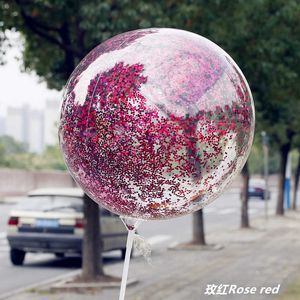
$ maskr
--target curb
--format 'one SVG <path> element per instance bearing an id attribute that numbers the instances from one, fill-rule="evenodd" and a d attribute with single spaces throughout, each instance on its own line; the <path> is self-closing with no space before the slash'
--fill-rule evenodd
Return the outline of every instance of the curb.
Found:
<path id="1" fill-rule="evenodd" d="M 86 290 L 94 288 L 104 289 L 105 288 L 120 288 L 121 283 L 121 279 L 120 281 L 102 282 L 97 282 L 77 283 L 69 283 L 70 279 L 67 279 L 51 286 L 50 289 L 52 291 L 67 291 L 71 289 L 82 290 Z M 138 283 L 139 282 L 136 278 L 132 278 L 127 280 L 127 287 Z"/>
<path id="2" fill-rule="evenodd" d="M 225 247 L 223 245 L 217 244 L 211 244 L 201 245 L 193 244 L 188 242 L 186 243 L 177 243 L 171 244 L 168 248 L 168 250 L 177 251 L 186 251 L 184 250 L 191 251 L 216 251 L 221 250 Z"/>
<path id="3" fill-rule="evenodd" d="M 29 290 L 41 288 L 45 286 L 50 285 L 56 282 L 56 281 L 65 280 L 70 277 L 76 276 L 80 274 L 81 270 L 81 269 L 74 271 L 63 274 L 50 279 L 45 280 L 37 283 L 32 284 L 22 288 L 16 290 L 12 292 L 10 292 L 0 295 L 0 300 L 6 299 L 16 295 L 19 294 L 26 292 Z"/>

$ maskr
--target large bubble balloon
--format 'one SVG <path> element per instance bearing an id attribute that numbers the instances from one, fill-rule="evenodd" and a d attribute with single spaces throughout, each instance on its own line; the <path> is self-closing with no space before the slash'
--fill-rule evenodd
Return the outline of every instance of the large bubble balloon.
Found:
<path id="1" fill-rule="evenodd" d="M 119 215 L 143 219 L 163 219 L 188 214 L 203 207 L 216 198 L 243 166 L 249 153 L 253 138 L 254 126 L 254 108 L 251 93 L 243 74 L 228 54 L 215 44 L 201 36 L 185 31 L 173 29 L 157 29 L 153 28 L 128 32 L 114 37 L 99 45 L 85 57 L 71 75 L 64 92 L 59 131 L 60 142 L 68 168 L 76 181 L 92 199 L 109 210 Z"/>

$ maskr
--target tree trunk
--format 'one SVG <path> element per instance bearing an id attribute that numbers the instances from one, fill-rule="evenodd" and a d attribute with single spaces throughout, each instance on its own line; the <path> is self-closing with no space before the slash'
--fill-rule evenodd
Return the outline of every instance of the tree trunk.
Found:
<path id="1" fill-rule="evenodd" d="M 101 232 L 99 214 L 100 216 L 99 206 L 85 194 L 84 199 L 84 234 L 83 247 L 82 270 L 82 279 L 87 281 L 91 281 L 95 280 L 101 276 L 104 275 L 102 257 L 102 242 L 100 238 Z"/>
<path id="2" fill-rule="evenodd" d="M 298 162 L 295 175 L 294 185 L 293 200 L 292 205 L 292 209 L 295 210 L 297 209 L 297 195 L 299 182 L 300 172 L 300 148 L 298 151 Z"/>
<path id="3" fill-rule="evenodd" d="M 205 237 L 204 224 L 203 209 L 201 209 L 193 213 L 193 244 L 202 245 L 206 245 Z"/>
<path id="4" fill-rule="evenodd" d="M 248 191 L 249 187 L 249 178 L 250 178 L 248 166 L 248 162 L 247 161 L 243 168 L 241 173 L 242 175 L 243 182 L 241 194 L 241 228 L 249 228 L 250 226 L 249 222 L 248 207 L 248 203 L 249 195 Z"/>
<path id="5" fill-rule="evenodd" d="M 279 187 L 277 203 L 276 210 L 276 214 L 279 215 L 283 215 L 284 213 L 284 200 L 285 182 L 285 178 L 286 170 L 288 155 L 291 146 L 291 142 L 289 140 L 289 142 L 285 144 L 280 147 L 280 164 L 279 183 Z"/>

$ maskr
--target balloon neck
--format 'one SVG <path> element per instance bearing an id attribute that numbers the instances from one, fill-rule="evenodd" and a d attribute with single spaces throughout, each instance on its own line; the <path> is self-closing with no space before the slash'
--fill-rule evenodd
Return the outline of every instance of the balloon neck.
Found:
<path id="1" fill-rule="evenodd" d="M 130 217 L 126 217 L 120 216 L 120 218 L 128 231 L 130 232 L 131 231 L 135 232 L 138 228 L 139 226 L 143 221 L 143 220 Z"/>

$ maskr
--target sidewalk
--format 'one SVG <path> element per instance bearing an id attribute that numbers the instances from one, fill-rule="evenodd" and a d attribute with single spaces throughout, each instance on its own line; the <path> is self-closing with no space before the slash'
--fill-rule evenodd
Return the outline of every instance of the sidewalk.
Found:
<path id="1" fill-rule="evenodd" d="M 253 229 L 245 230 L 240 230 L 232 228 L 225 228 L 217 234 L 207 236 L 207 242 L 224 245 L 224 249 L 218 250 L 199 251 L 193 250 L 165 250 L 157 251 L 152 254 L 152 265 L 148 264 L 142 257 L 134 258 L 131 263 L 129 277 L 136 277 L 140 282 L 127 288 L 126 300 L 186 300 L 215 299 L 230 300 L 251 299 L 256 300 L 277 299 L 278 295 L 263 294 L 247 295 L 205 295 L 206 284 L 233 284 L 243 287 L 255 287 L 259 290 L 263 287 L 274 287 L 281 283 L 280 292 L 300 274 L 300 212 L 288 212 L 285 217 L 272 217 L 267 221 L 259 219 L 252 222 Z M 12 300 L 107 300 L 118 299 L 119 288 L 104 289 L 83 294 L 64 292 L 49 293 L 44 287 L 42 290 L 37 289 L 16 295 L 7 299 Z M 106 268 L 106 272 L 111 275 L 120 276 L 122 271 L 122 263 L 117 263 Z"/>

